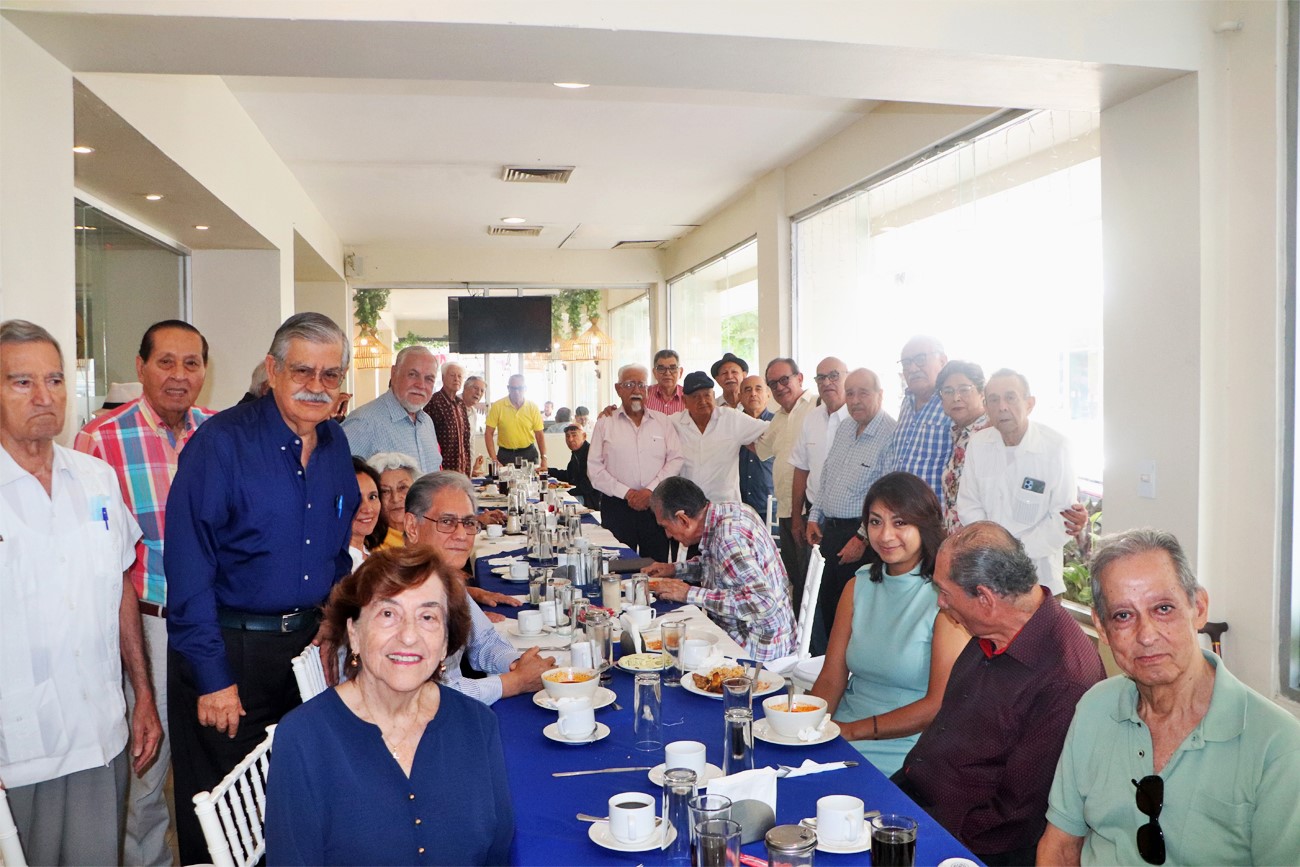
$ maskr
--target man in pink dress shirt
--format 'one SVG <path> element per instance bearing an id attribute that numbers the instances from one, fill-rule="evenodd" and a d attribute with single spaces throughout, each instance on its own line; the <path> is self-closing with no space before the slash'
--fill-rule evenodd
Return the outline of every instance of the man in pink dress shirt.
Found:
<path id="1" fill-rule="evenodd" d="M 647 408 L 666 415 L 673 415 L 685 409 L 683 390 L 679 383 L 682 376 L 682 371 L 678 355 L 673 349 L 662 349 L 656 353 L 653 359 L 653 368 L 656 384 L 649 386 L 644 402 Z"/>
<path id="2" fill-rule="evenodd" d="M 588 475 L 593 486 L 602 493 L 602 525 L 624 544 L 646 557 L 662 562 L 668 560 L 668 539 L 649 507 L 651 493 L 661 480 L 679 474 L 683 461 L 679 438 L 669 417 L 646 406 L 648 372 L 643 365 L 626 365 L 619 370 L 615 388 L 622 405 L 610 415 L 598 419 L 593 430 L 588 458 Z"/>

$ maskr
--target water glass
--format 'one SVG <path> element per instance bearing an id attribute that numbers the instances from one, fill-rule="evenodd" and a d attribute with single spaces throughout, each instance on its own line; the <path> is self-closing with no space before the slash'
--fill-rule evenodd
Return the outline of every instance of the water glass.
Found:
<path id="1" fill-rule="evenodd" d="M 752 733 L 753 717 L 751 711 L 738 708 L 724 711 L 724 744 L 723 767 L 724 775 L 730 775 L 754 768 L 754 757 Z"/>
<path id="2" fill-rule="evenodd" d="M 741 709 L 752 715 L 752 701 L 753 681 L 750 677 L 742 677 L 726 678 L 722 683 L 724 712 L 736 709 Z"/>
<path id="3" fill-rule="evenodd" d="M 641 573 L 638 573 L 633 576 L 632 583 L 633 588 L 630 601 L 634 605 L 642 606 L 649 605 L 649 577 Z"/>
<path id="4" fill-rule="evenodd" d="M 699 823 L 696 827 L 696 836 L 692 847 L 694 855 L 693 860 L 694 867 L 739 867 L 742 828 L 738 822 L 730 819 L 710 819 Z"/>
<path id="5" fill-rule="evenodd" d="M 593 651 L 593 662 L 601 673 L 601 686 L 607 686 L 612 679 L 613 650 L 612 645 L 612 624 L 608 616 L 602 611 L 590 610 L 588 614 L 586 624 L 586 634 L 589 639 L 594 642 Z"/>
<path id="6" fill-rule="evenodd" d="M 680 656 L 681 644 L 685 637 L 686 621 L 672 621 L 663 623 L 661 627 L 662 637 L 662 652 L 668 657 L 667 664 L 664 669 L 664 686 L 679 686 L 682 674 Z"/>
<path id="7" fill-rule="evenodd" d="M 635 675 L 633 710 L 634 710 L 634 746 L 637 750 L 645 752 L 659 752 L 663 749 L 662 711 L 659 674 L 654 672 L 646 672 Z"/>
<path id="8" fill-rule="evenodd" d="M 731 818 L 732 801 L 727 796 L 711 794 L 700 794 L 690 799 L 689 803 L 690 841 L 694 852 L 698 826 L 705 821 Z"/>
<path id="9" fill-rule="evenodd" d="M 580 592 L 569 584 L 559 587 L 557 614 L 557 633 L 561 635 L 571 635 L 573 630 L 573 621 L 572 616 L 575 593 Z"/>
<path id="10" fill-rule="evenodd" d="M 566 527 L 571 538 L 576 538 L 580 537 L 582 533 L 581 524 L 581 517 L 575 513 L 571 513 L 566 516 Z"/>
<path id="11" fill-rule="evenodd" d="M 676 836 L 664 849 L 664 860 L 666 864 L 685 865 L 690 862 L 690 800 L 697 795 L 697 773 L 691 769 L 676 768 L 665 771 L 664 777 L 661 815 L 663 819 L 665 840 L 670 833 L 669 828 L 676 829 Z"/>

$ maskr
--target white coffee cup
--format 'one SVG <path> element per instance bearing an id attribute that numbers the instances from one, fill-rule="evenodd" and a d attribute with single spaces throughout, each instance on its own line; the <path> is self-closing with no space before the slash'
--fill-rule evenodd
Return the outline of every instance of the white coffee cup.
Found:
<path id="1" fill-rule="evenodd" d="M 712 645 L 705 639 L 685 639 L 682 644 L 680 659 L 683 670 L 696 670 L 706 661 L 710 654 Z"/>
<path id="2" fill-rule="evenodd" d="M 518 613 L 517 621 L 518 630 L 521 635 L 536 635 L 542 633 L 543 623 L 543 616 L 541 610 L 525 610 Z"/>
<path id="3" fill-rule="evenodd" d="M 529 576 L 529 567 L 526 561 L 515 561 L 510 564 L 510 574 L 513 579 L 520 580 L 526 580 Z"/>
<path id="4" fill-rule="evenodd" d="M 486 533 L 489 538 L 499 538 L 503 536 L 504 532 L 503 526 L 499 524 L 488 524 L 486 527 Z"/>
<path id="5" fill-rule="evenodd" d="M 593 668 L 593 651 L 594 643 L 589 640 L 573 642 L 571 648 L 571 663 L 573 668 Z"/>
<path id="6" fill-rule="evenodd" d="M 654 833 L 656 825 L 655 804 L 656 800 L 654 796 L 639 792 L 625 792 L 611 797 L 609 801 L 609 830 L 614 839 L 623 843 L 637 842 L 646 839 Z"/>
<path id="7" fill-rule="evenodd" d="M 833 795 L 820 798 L 817 802 L 817 833 L 820 840 L 834 844 L 853 844 L 862 838 L 864 827 L 864 802 L 859 798 L 847 795 Z"/>
<path id="8" fill-rule="evenodd" d="M 544 625 L 555 627 L 558 623 L 558 618 L 557 610 L 559 603 L 554 599 L 542 601 L 539 605 L 539 611 Z"/>
<path id="9" fill-rule="evenodd" d="M 649 626 L 654 617 L 654 610 L 652 607 L 643 605 L 625 605 L 623 611 L 628 617 L 633 626 L 638 629 L 642 629 Z"/>
<path id="10" fill-rule="evenodd" d="M 589 738 L 597 728 L 590 698 L 583 696 L 559 698 L 555 703 L 558 711 L 558 728 L 561 735 L 567 739 L 580 740 Z"/>
<path id="11" fill-rule="evenodd" d="M 664 771 L 680 768 L 695 771 L 698 784 L 703 784 L 706 767 L 706 749 L 703 743 L 696 741 L 675 741 L 666 745 Z"/>

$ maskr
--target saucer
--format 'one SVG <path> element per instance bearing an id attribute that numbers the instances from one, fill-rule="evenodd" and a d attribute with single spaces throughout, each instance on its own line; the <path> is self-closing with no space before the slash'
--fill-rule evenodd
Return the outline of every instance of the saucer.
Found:
<path id="1" fill-rule="evenodd" d="M 542 732 L 548 739 L 569 745 L 585 745 L 608 737 L 611 731 L 609 727 L 603 723 L 597 722 L 595 731 L 585 739 L 575 740 L 564 737 L 559 730 L 558 722 L 547 725 Z"/>
<path id="2" fill-rule="evenodd" d="M 832 843 L 818 838 L 817 851 L 834 854 L 855 854 L 870 850 L 872 837 L 870 820 L 864 823 L 863 831 L 857 840 L 845 843 Z M 804 825 L 806 827 L 812 827 L 816 830 L 814 826 Z M 802 820 L 800 824 L 805 824 Z"/>
<path id="3" fill-rule="evenodd" d="M 796 738 L 788 738 L 775 732 L 770 726 L 765 718 L 754 722 L 752 729 L 753 737 L 773 744 L 799 747 L 816 745 L 829 742 L 840 736 L 841 729 L 834 721 L 827 722 L 825 728 L 817 739 L 810 741 L 803 741 Z"/>
<path id="4" fill-rule="evenodd" d="M 533 639 L 549 637 L 554 631 L 556 627 L 551 627 L 543 626 L 539 631 L 530 633 L 522 632 L 516 621 L 507 625 L 507 630 L 512 636 L 523 639 Z"/>
<path id="5" fill-rule="evenodd" d="M 602 687 L 598 687 L 593 697 L 592 709 L 599 709 L 614 703 L 616 695 L 613 690 Z M 533 703 L 546 710 L 557 711 L 557 707 L 547 690 L 543 689 L 533 694 Z"/>
<path id="6" fill-rule="evenodd" d="M 676 829 L 669 824 L 665 835 L 658 826 L 652 834 L 640 841 L 626 843 L 619 841 L 613 837 L 609 830 L 608 821 L 593 822 L 589 828 L 588 835 L 590 840 L 603 848 L 623 852 L 637 852 L 666 847 L 676 838 Z"/>
<path id="7" fill-rule="evenodd" d="M 711 781 L 724 775 L 723 769 L 713 764 L 706 763 L 703 781 L 697 781 L 697 786 L 704 787 Z M 666 763 L 660 763 L 648 772 L 649 781 L 657 787 L 662 787 L 665 777 L 665 771 Z"/>

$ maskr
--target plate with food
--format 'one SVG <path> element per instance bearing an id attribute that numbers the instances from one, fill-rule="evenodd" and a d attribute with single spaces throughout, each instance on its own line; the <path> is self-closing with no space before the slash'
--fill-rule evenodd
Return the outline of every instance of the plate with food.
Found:
<path id="1" fill-rule="evenodd" d="M 746 669 L 737 664 L 718 666 L 684 675 L 681 682 L 686 691 L 716 699 L 722 699 L 722 681 L 730 678 L 748 676 Z M 785 687 L 786 680 L 782 675 L 763 669 L 759 673 L 755 681 L 753 692 L 754 698 L 777 692 Z"/>
<path id="2" fill-rule="evenodd" d="M 665 654 L 659 653 L 635 653 L 624 655 L 618 660 L 617 665 L 625 671 L 632 672 L 659 671 L 667 667 L 670 658 Z"/>

